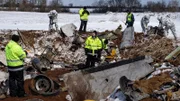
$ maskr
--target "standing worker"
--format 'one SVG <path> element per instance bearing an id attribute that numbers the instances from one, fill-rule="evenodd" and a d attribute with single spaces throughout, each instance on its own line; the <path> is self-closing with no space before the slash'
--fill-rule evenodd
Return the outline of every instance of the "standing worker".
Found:
<path id="1" fill-rule="evenodd" d="M 56 31 L 58 31 L 58 23 L 57 25 L 58 19 L 57 21 L 58 14 L 56 10 L 51 10 L 48 15 L 49 17 L 49 30 L 52 31 L 53 29 L 53 25 L 55 24 Z"/>
<path id="2" fill-rule="evenodd" d="M 150 17 L 150 15 L 146 15 L 142 17 L 141 21 L 141 25 L 144 35 L 147 35 L 147 30 Z"/>
<path id="3" fill-rule="evenodd" d="M 84 7 L 80 9 L 79 12 L 81 23 L 79 30 L 80 31 L 84 30 L 82 31 L 85 32 L 86 32 L 87 23 L 89 14 L 90 14 L 86 7 Z"/>
<path id="4" fill-rule="evenodd" d="M 161 28 L 165 29 L 164 30 L 165 35 L 167 36 L 169 32 L 167 31 L 170 29 L 173 35 L 175 40 L 177 40 L 176 32 L 175 25 L 172 21 L 169 20 L 171 19 L 160 17 L 156 18 L 158 19 L 159 23 L 158 27 Z"/>
<path id="5" fill-rule="evenodd" d="M 27 96 L 24 90 L 24 76 L 23 72 L 24 68 L 23 64 L 24 60 L 26 57 L 27 51 L 26 53 L 18 43 L 19 39 L 19 36 L 17 35 L 12 35 L 12 37 L 8 44 L 6 45 L 5 50 L 7 64 L 8 68 L 9 76 L 9 82 L 10 96 L 13 97 L 23 97 Z"/>
<path id="6" fill-rule="evenodd" d="M 134 21 L 134 16 L 131 12 L 130 10 L 126 11 L 128 12 L 127 15 L 126 19 L 126 23 L 125 23 L 127 26 L 123 32 L 122 40 L 120 45 L 120 49 L 131 48 L 133 46 L 134 40 L 134 29 L 133 25 L 135 20 Z"/>
<path id="7" fill-rule="evenodd" d="M 134 16 L 131 12 L 130 10 L 127 10 L 126 23 L 124 23 L 128 26 L 126 27 L 133 27 L 134 21 L 135 21 Z"/>
<path id="8" fill-rule="evenodd" d="M 102 50 L 102 44 L 100 39 L 98 38 L 97 33 L 95 30 L 92 34 L 92 36 L 90 36 L 86 39 L 85 44 L 85 52 L 87 56 L 86 63 L 86 68 L 95 66 L 95 63 L 98 59 L 98 54 L 100 50 L 101 48 Z"/>

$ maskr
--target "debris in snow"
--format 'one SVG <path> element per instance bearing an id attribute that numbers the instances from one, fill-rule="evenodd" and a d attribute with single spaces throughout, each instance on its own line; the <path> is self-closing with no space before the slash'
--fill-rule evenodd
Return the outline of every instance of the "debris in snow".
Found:
<path id="1" fill-rule="evenodd" d="M 61 33 L 60 31 L 61 36 L 65 37 L 65 36 L 69 37 L 74 36 L 76 28 L 77 28 L 72 22 L 71 24 L 67 24 L 61 27 L 60 29 Z"/>

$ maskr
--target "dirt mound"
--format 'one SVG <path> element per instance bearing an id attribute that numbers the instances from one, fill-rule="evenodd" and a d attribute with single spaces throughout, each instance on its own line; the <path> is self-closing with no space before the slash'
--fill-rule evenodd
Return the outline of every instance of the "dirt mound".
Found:
<path id="1" fill-rule="evenodd" d="M 150 94 L 152 94 L 154 90 L 159 90 L 160 86 L 165 83 L 170 82 L 172 82 L 172 80 L 168 73 L 164 73 L 166 74 L 162 74 L 158 76 L 156 76 L 147 80 L 145 80 L 135 81 L 135 82 L 134 86 L 141 89 L 143 92 Z"/>
<path id="2" fill-rule="evenodd" d="M 121 56 L 123 58 L 134 58 L 138 56 L 142 56 L 147 55 L 151 56 L 154 60 L 154 62 L 158 62 L 159 63 L 163 62 L 165 57 L 176 48 L 173 45 L 173 40 L 163 37 L 161 37 L 157 35 L 150 36 L 146 38 L 145 39 L 143 33 L 135 33 L 135 40 L 134 45 L 133 47 L 128 49 L 120 50 Z M 180 64 L 180 61 L 172 60 L 174 61 L 170 61 L 175 65 Z M 177 62 L 174 62 L 175 61 Z"/>

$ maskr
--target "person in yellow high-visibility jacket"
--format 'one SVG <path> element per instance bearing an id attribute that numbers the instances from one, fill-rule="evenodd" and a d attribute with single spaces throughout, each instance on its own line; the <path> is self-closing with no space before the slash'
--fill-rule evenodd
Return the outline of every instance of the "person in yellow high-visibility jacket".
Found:
<path id="1" fill-rule="evenodd" d="M 10 96 L 13 97 L 25 97 L 26 95 L 25 91 L 24 90 L 24 77 L 23 72 L 24 68 L 23 63 L 24 65 L 24 59 L 26 58 L 26 54 L 27 54 L 18 43 L 19 39 L 19 36 L 17 35 L 12 35 L 12 37 L 8 44 L 6 45 L 5 50 L 6 59 L 8 68 L 9 76 L 9 82 Z"/>
<path id="2" fill-rule="evenodd" d="M 106 50 L 105 51 L 109 56 L 110 53 L 108 51 L 108 40 L 106 39 L 101 39 L 102 48 L 99 50 L 98 55 L 98 62 L 102 61 L 101 60 L 101 54 L 102 50 Z"/>
<path id="3" fill-rule="evenodd" d="M 133 27 L 134 21 L 135 21 L 134 16 L 131 12 L 130 10 L 127 10 L 126 23 L 124 23 L 128 26 L 126 27 Z"/>
<path id="4" fill-rule="evenodd" d="M 98 54 L 99 52 L 102 48 L 102 44 L 100 39 L 98 38 L 97 33 L 95 30 L 92 34 L 92 36 L 90 36 L 86 39 L 85 44 L 85 52 L 87 56 L 86 63 L 86 68 L 95 66 L 95 62 L 97 62 L 98 58 Z"/>
<path id="5" fill-rule="evenodd" d="M 81 22 L 79 30 L 80 31 L 86 32 L 87 23 L 89 14 L 90 14 L 86 7 L 84 7 L 80 9 L 79 12 Z"/>

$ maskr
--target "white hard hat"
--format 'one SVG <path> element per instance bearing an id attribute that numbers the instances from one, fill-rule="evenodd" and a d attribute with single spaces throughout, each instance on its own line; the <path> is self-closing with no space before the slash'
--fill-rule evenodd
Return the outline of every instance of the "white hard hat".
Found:
<path id="1" fill-rule="evenodd" d="M 12 31 L 11 33 L 12 35 L 16 35 L 19 36 L 18 31 Z"/>

